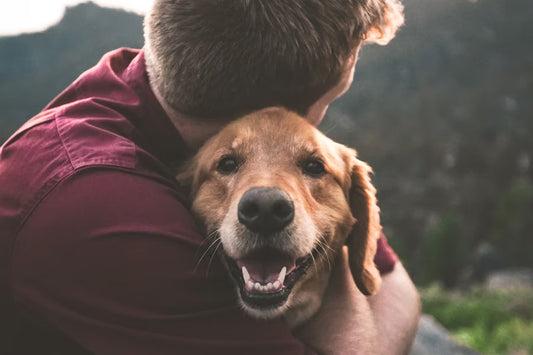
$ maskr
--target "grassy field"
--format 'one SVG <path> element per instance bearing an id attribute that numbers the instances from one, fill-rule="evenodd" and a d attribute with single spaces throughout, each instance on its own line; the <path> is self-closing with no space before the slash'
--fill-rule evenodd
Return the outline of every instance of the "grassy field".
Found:
<path id="1" fill-rule="evenodd" d="M 423 305 L 423 312 L 434 316 L 442 325 L 448 329 L 456 340 L 486 355 L 501 354 L 509 355 L 514 354 L 520 355 L 533 354 L 533 290 L 524 290 L 489 291 L 479 288 L 473 289 L 467 292 L 447 291 L 436 285 L 420 289 Z"/>

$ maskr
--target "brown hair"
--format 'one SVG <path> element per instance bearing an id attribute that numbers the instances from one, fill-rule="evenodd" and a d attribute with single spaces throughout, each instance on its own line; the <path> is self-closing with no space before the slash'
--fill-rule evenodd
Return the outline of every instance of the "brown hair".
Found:
<path id="1" fill-rule="evenodd" d="M 186 115 L 205 118 L 225 117 L 229 118 L 269 106 L 282 106 L 305 115 L 309 107 L 326 92 L 338 83 L 356 47 L 364 40 L 373 41 L 384 44 L 393 37 L 397 29 L 403 22 L 402 5 L 396 0 L 155 0 L 152 10 L 145 18 L 145 52 L 148 72 L 152 84 L 171 107 Z"/>

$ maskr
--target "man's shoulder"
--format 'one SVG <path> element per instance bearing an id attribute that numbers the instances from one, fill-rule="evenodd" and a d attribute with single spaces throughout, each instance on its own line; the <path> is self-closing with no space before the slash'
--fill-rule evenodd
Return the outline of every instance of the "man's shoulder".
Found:
<path id="1" fill-rule="evenodd" d="M 93 165 L 107 165 L 133 169 L 136 165 L 136 143 L 134 139 L 135 129 L 131 122 L 107 106 L 97 105 L 90 98 L 66 107 L 56 114 L 55 120 L 55 127 L 49 127 L 57 130 L 58 143 L 68 156 L 69 163 L 74 170 Z"/>
<path id="2" fill-rule="evenodd" d="M 49 109 L 42 112 L 24 124 L 0 149 L 0 160 L 4 168 L 0 170 L 3 180 L 13 178 L 25 180 L 29 189 L 40 182 L 46 184 L 49 180 L 61 178 L 83 168 L 93 166 L 105 166 L 121 168 L 135 169 L 137 148 L 134 139 L 134 127 L 128 120 L 120 116 L 105 106 L 96 104 L 90 100 L 82 100 L 72 103 L 67 106 Z"/>

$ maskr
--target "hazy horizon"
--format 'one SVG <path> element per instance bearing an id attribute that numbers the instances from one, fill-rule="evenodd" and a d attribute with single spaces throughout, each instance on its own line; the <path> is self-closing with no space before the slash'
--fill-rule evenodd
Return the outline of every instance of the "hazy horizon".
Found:
<path id="1" fill-rule="evenodd" d="M 60 21 L 64 14 L 66 7 L 75 5 L 80 3 L 89 2 L 88 0 L 49 0 L 45 1 L 39 0 L 27 0 L 25 1 L 12 1 L 0 2 L 0 36 L 14 36 L 25 33 L 29 33 L 40 32 L 54 25 Z M 118 8 L 133 12 L 144 15 L 151 5 L 152 0 L 92 0 L 92 2 L 104 7 Z"/>

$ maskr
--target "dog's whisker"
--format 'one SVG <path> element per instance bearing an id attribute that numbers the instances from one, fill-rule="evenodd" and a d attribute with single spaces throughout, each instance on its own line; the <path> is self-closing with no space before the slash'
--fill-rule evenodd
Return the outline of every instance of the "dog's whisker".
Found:
<path id="1" fill-rule="evenodd" d="M 210 233 L 202 240 L 200 244 L 200 248 L 197 249 L 200 250 L 205 246 L 212 243 L 214 238 L 215 240 L 218 236 L 218 232 L 219 231 L 215 230 L 214 231 Z"/>
<path id="2" fill-rule="evenodd" d="M 215 254 L 218 247 L 221 243 L 221 242 L 220 238 L 215 238 L 217 239 L 212 240 L 208 246 L 200 257 L 193 271 L 194 272 L 196 272 L 199 266 L 204 259 L 210 251 L 214 254 Z M 214 232 L 213 235 L 216 235 L 216 232 Z M 215 248 L 213 251 L 213 247 Z"/>
<path id="3" fill-rule="evenodd" d="M 320 235 L 320 236 L 317 242 L 317 249 L 318 253 L 324 255 L 324 259 L 325 258 L 329 268 L 330 270 L 332 267 L 332 265 L 330 257 L 330 253 L 336 254 L 334 253 L 336 253 L 334 249 L 330 247 L 326 241 L 325 240 L 323 235 Z"/>
<path id="4" fill-rule="evenodd" d="M 220 239 L 217 239 L 218 243 L 217 243 L 215 248 L 210 258 L 209 262 L 207 266 L 206 276 L 208 276 L 214 257 L 216 254 L 218 250 L 222 245 L 222 243 Z"/>
<path id="5" fill-rule="evenodd" d="M 325 255 L 325 258 L 327 262 L 328 266 L 328 267 L 331 271 L 332 267 L 332 263 L 330 258 L 330 254 L 328 253 L 327 249 L 324 248 L 324 245 L 322 245 L 323 254 Z M 329 248 L 330 250 L 332 249 L 330 248 Z"/>
<path id="6" fill-rule="evenodd" d="M 206 242 L 210 240 L 211 239 L 217 239 L 218 237 L 218 230 L 215 230 L 208 234 L 208 235 L 205 240 Z"/>
<path id="7" fill-rule="evenodd" d="M 318 242 L 317 247 L 318 256 L 323 255 L 326 260 L 328 264 L 329 266 L 330 264 L 329 258 L 327 254 L 327 253 L 324 248 L 322 244 L 321 246 L 321 243 L 319 243 Z"/>
<path id="8" fill-rule="evenodd" d="M 320 242 L 320 245 L 326 248 L 330 251 L 334 253 L 336 253 L 336 251 L 332 248 L 331 247 L 325 240 L 324 235 L 320 235 L 320 237 L 318 241 L 319 244 Z"/>
<path id="9" fill-rule="evenodd" d="M 318 267 L 316 259 L 314 255 L 312 254 L 314 253 L 309 254 L 311 255 L 313 265 L 315 269 L 315 272 L 319 273 L 318 272 Z"/>
<path id="10" fill-rule="evenodd" d="M 202 255 L 199 259 L 199 263 L 201 261 L 213 246 L 217 243 L 218 239 L 218 238 L 211 240 L 209 244 L 205 249 L 205 250 Z M 201 248 L 200 246 L 199 251 Z"/>

